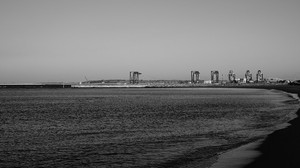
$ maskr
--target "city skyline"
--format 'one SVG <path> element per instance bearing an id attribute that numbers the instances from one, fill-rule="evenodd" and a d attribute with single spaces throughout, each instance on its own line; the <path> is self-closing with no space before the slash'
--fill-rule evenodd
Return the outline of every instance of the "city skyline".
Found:
<path id="1" fill-rule="evenodd" d="M 237 77 L 243 77 L 247 69 L 253 74 L 256 74 L 258 70 L 262 70 L 266 78 L 271 77 L 293 80 L 300 79 L 299 57 L 300 51 L 300 10 L 300 1 L 289 0 L 285 1 L 269 0 L 238 1 L 234 0 L 225 1 L 167 0 L 163 1 L 153 0 L 129 0 L 125 1 L 117 0 L 97 1 L 89 0 L 85 1 L 71 0 L 57 1 L 59 0 L 47 1 L 30 0 L 22 1 L 1 0 L 0 5 L 0 21 L 1 25 L 0 34 L 0 83 L 20 82 L 77 81 L 85 81 L 85 76 L 90 80 L 113 79 L 129 79 L 129 71 L 138 71 L 142 73 L 141 78 L 146 80 L 165 79 L 190 80 L 190 71 L 199 71 L 201 80 L 210 80 L 210 71 L 218 70 L 226 80 L 229 70 L 233 70 Z"/>

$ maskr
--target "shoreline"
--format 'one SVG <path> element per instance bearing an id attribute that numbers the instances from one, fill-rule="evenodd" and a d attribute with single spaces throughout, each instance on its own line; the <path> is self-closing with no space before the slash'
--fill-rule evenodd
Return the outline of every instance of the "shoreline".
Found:
<path id="1" fill-rule="evenodd" d="M 274 131 L 272 134 L 268 135 L 264 141 L 256 150 L 262 154 L 258 157 L 251 163 L 245 166 L 244 168 L 249 168 L 272 167 L 287 167 L 294 168 L 299 167 L 300 163 L 299 157 L 300 147 L 299 143 L 300 141 L 300 107 L 296 113 L 297 117 L 288 122 L 290 125 L 282 129 Z M 297 87 L 297 90 L 290 90 L 290 92 L 299 94 L 298 97 L 300 97 L 300 87 Z"/>
<path id="2" fill-rule="evenodd" d="M 245 166 L 251 163 L 258 157 L 262 154 L 258 151 L 255 149 L 258 147 L 263 143 L 263 139 L 253 142 L 249 143 L 245 145 L 243 145 L 237 148 L 226 151 L 217 156 L 217 161 L 210 166 L 209 168 L 240 168 Z"/>
<path id="3" fill-rule="evenodd" d="M 300 152 L 300 144 L 299 146 L 300 138 L 300 107 L 295 113 L 295 117 L 287 123 L 286 122 L 287 126 L 279 129 L 266 136 L 266 138 L 229 150 L 222 153 L 217 156 L 218 158 L 216 162 L 212 164 L 209 168 L 253 168 L 276 167 L 299 167 L 300 161 L 297 156 Z M 300 87 L 298 86 L 282 85 L 284 86 L 274 86 L 248 87 L 250 88 L 254 88 L 272 90 L 277 90 L 285 92 L 295 99 L 296 97 L 293 95 L 297 94 L 300 98 Z"/>
<path id="4" fill-rule="evenodd" d="M 0 84 L 0 89 L 30 89 L 51 88 L 74 88 L 72 89 L 81 88 L 87 88 L 85 89 L 92 88 L 270 88 L 274 87 L 291 86 L 295 86 L 281 83 L 274 84 L 276 83 L 270 84 L 263 83 L 243 84 L 149 84 L 145 83 L 135 84 L 112 83 L 96 84 L 77 84 L 58 82 L 54 82 L 56 83 L 27 83 L 5 84 Z"/>

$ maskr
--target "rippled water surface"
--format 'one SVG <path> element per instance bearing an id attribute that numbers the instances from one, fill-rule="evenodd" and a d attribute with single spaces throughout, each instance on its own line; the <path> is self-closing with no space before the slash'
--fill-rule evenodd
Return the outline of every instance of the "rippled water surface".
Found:
<path id="1" fill-rule="evenodd" d="M 136 89 L 0 89 L 0 100 L 1 104 L 0 111 L 0 167 L 147 167 L 173 167 L 187 165 L 195 160 L 204 161 L 218 152 L 235 147 L 239 144 L 261 137 L 278 128 L 277 126 L 289 120 L 299 106 L 293 103 L 285 103 L 292 98 L 279 92 L 255 89 L 216 89 L 200 88 L 178 89 L 153 89 L 140 88 Z"/>

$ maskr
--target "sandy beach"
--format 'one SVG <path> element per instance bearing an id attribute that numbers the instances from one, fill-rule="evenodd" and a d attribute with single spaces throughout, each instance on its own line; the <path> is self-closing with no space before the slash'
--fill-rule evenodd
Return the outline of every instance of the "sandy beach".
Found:
<path id="1" fill-rule="evenodd" d="M 261 153 L 255 149 L 258 147 L 262 144 L 262 140 L 258 140 L 260 141 L 250 143 L 242 146 L 219 155 L 218 160 L 217 162 L 213 164 L 210 168 L 240 168 L 245 166 L 254 161 L 254 159 L 260 155 Z"/>
<path id="2" fill-rule="evenodd" d="M 299 117 L 300 113 L 300 110 L 297 111 L 298 118 L 295 119 L 289 122 L 291 125 L 284 129 L 276 131 L 267 137 L 267 138 L 256 150 L 262 153 L 260 156 L 251 163 L 244 168 L 273 167 L 285 167 L 294 168 L 299 167 L 300 163 L 299 157 L 300 147 L 300 132 L 299 134 L 300 126 L 300 121 Z"/>
<path id="3" fill-rule="evenodd" d="M 297 117 L 289 122 L 290 125 L 282 129 L 278 130 L 267 136 L 265 140 L 254 142 L 226 152 L 219 155 L 217 162 L 212 165 L 211 168 L 250 168 L 275 167 L 294 168 L 299 167 L 300 163 L 299 155 L 300 151 L 300 117 L 299 119 L 300 112 L 300 108 L 297 112 Z M 300 97 L 300 86 L 279 85 L 277 86 L 259 86 L 255 88 L 268 89 L 274 89 L 296 94 Z"/>

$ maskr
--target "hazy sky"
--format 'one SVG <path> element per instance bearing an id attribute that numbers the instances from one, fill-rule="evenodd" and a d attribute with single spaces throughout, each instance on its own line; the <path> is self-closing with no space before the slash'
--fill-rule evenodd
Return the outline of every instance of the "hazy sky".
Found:
<path id="1" fill-rule="evenodd" d="M 234 70 L 238 77 L 242 77 L 248 68 L 254 75 L 260 68 L 266 77 L 277 77 L 287 79 L 300 79 L 300 0 L 282 0 L 93 0 L 0 0 L 0 83 L 19 82 L 72 81 L 85 81 L 84 76 L 91 80 L 98 79 L 128 79 L 129 71 L 142 71 L 141 79 L 189 79 L 191 69 L 200 71 L 200 78 L 207 80 L 211 70 L 218 70 L 226 78 L 229 70 Z"/>

